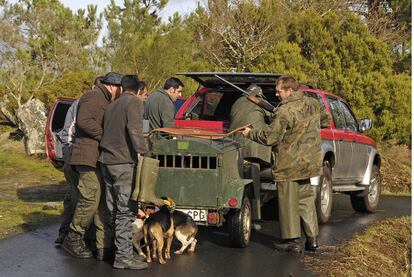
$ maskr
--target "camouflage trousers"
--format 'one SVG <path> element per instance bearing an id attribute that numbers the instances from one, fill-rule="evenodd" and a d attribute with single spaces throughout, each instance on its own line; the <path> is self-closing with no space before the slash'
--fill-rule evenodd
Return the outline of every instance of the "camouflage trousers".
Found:
<path id="1" fill-rule="evenodd" d="M 279 209 L 279 220 L 281 235 L 282 239 L 301 238 L 301 222 L 303 227 L 306 237 L 314 237 L 318 236 L 318 221 L 316 211 L 314 194 L 310 184 L 310 179 L 294 181 L 277 181 Z"/>
<path id="2" fill-rule="evenodd" d="M 109 248 L 113 246 L 113 231 L 109 213 L 105 204 L 105 194 L 101 194 L 103 184 L 99 168 L 94 168 L 87 166 L 75 166 L 75 170 L 79 175 L 79 183 L 77 189 L 79 195 L 79 199 L 76 206 L 72 221 L 70 225 L 70 229 L 84 237 L 87 229 L 88 229 L 92 222 L 94 222 L 96 230 L 96 248 Z"/>
<path id="3" fill-rule="evenodd" d="M 126 164 L 108 165 L 102 164 L 102 173 L 106 191 L 106 204 L 111 215 L 112 221 L 115 227 L 115 245 L 116 247 L 115 258 L 123 260 L 126 259 L 132 259 L 133 255 L 132 234 L 132 222 L 136 219 L 137 203 L 130 200 L 133 185 L 135 170 L 135 164 Z"/>
<path id="4" fill-rule="evenodd" d="M 69 190 L 65 195 L 63 203 L 64 209 L 61 216 L 62 217 L 62 221 L 61 225 L 59 229 L 59 234 L 66 234 L 69 232 L 70 224 L 72 221 L 74 212 L 79 198 L 79 194 L 77 188 L 79 180 L 79 174 L 74 170 L 70 164 L 70 162 L 72 147 L 68 146 L 63 148 L 64 161 L 64 165 L 63 170 L 66 181 L 69 186 Z"/>

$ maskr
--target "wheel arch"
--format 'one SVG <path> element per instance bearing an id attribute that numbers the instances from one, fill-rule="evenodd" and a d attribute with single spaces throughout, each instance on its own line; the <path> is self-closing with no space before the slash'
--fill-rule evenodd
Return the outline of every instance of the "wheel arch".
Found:
<path id="1" fill-rule="evenodd" d="M 377 149 L 373 148 L 372 147 L 369 156 L 367 167 L 364 174 L 363 178 L 360 184 L 363 185 L 369 185 L 370 183 L 371 176 L 373 164 L 379 167 L 380 169 L 381 161 L 381 157 Z"/>

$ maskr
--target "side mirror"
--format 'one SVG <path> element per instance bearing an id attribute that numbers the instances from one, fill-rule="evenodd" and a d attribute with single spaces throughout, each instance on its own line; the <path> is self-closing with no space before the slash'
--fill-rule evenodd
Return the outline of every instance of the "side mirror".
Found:
<path id="1" fill-rule="evenodd" d="M 370 119 L 362 119 L 359 124 L 359 130 L 360 132 L 364 132 L 370 129 L 371 129 L 372 125 L 372 120 Z"/>

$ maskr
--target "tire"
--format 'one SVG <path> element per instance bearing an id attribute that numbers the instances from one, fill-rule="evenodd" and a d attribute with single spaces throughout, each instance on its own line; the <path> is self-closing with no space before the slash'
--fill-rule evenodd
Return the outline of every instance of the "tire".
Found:
<path id="1" fill-rule="evenodd" d="M 318 186 L 316 198 L 316 209 L 318 218 L 318 222 L 322 224 L 328 222 L 331 215 L 332 205 L 333 200 L 332 185 L 332 170 L 329 162 L 324 160 L 323 169 L 323 174 L 321 177 L 320 182 Z"/>
<path id="2" fill-rule="evenodd" d="M 240 209 L 235 209 L 229 213 L 228 220 L 228 230 L 230 239 L 230 243 L 232 247 L 242 248 L 247 247 L 250 241 L 251 231 L 251 217 L 252 215 L 251 204 L 248 198 L 244 197 L 242 204 Z"/>
<path id="3" fill-rule="evenodd" d="M 356 194 L 351 194 L 350 197 L 352 206 L 355 211 L 363 213 L 371 213 L 375 212 L 378 206 L 381 190 L 381 184 L 382 180 L 379 168 L 377 165 L 373 165 L 371 173 L 371 178 L 370 183 L 368 188 L 368 193 L 364 196 L 359 196 Z"/>

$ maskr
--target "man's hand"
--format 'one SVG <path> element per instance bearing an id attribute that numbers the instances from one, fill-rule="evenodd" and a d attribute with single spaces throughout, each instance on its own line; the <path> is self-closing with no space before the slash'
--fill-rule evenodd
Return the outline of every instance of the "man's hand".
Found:
<path id="1" fill-rule="evenodd" d="M 253 128 L 247 127 L 242 131 L 242 135 L 245 137 L 247 137 L 249 133 L 252 129 Z"/>

